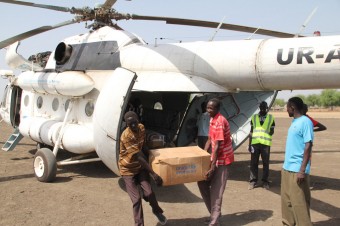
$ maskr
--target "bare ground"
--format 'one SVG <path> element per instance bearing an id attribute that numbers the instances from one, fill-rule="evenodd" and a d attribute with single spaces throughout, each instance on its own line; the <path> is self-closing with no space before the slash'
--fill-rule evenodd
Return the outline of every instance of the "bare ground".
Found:
<path id="1" fill-rule="evenodd" d="M 67 166 L 58 169 L 56 181 L 52 183 L 39 183 L 34 176 L 32 166 L 36 145 L 25 137 L 13 152 L 0 152 L 0 225 L 116 225 L 121 226 L 133 225 L 132 206 L 121 179 L 115 175 L 101 162 Z M 280 171 L 283 162 L 286 134 L 291 121 L 285 113 L 275 113 L 276 119 L 276 129 L 271 154 L 270 178 L 272 183 L 269 191 L 259 187 L 251 191 L 247 190 L 249 173 L 249 156 L 245 144 L 236 151 L 236 161 L 231 168 L 230 176 L 224 196 L 221 221 L 222 225 L 281 225 L 280 188 Z M 340 225 L 340 119 L 340 113 L 323 113 L 311 112 L 312 116 L 327 126 L 328 130 L 315 134 L 315 144 L 313 150 L 313 158 L 311 184 L 312 197 L 311 214 L 314 225 Z M 203 221 L 208 215 L 195 183 L 164 187 L 154 187 L 157 197 L 168 218 L 168 225 L 204 225 Z M 147 203 L 144 204 L 145 225 L 157 225 L 157 221 Z M 1 122 L 0 142 L 3 146 L 13 129 Z M 60 152 L 57 159 L 63 159 L 67 157 L 67 153 Z"/>

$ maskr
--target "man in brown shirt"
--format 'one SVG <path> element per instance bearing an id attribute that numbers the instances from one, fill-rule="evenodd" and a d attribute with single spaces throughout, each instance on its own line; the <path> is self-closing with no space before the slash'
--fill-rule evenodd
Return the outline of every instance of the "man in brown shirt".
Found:
<path id="1" fill-rule="evenodd" d="M 127 127 L 123 132 L 120 139 L 120 151 L 118 165 L 119 165 L 120 173 L 125 183 L 127 192 L 129 195 L 133 204 L 133 211 L 135 226 L 143 226 L 144 224 L 142 202 L 138 186 L 139 184 L 143 193 L 143 199 L 149 203 L 154 214 L 162 225 L 166 225 L 167 219 L 163 214 L 163 210 L 159 206 L 150 184 L 149 173 L 157 185 L 162 185 L 162 178 L 154 172 L 146 160 L 143 154 L 142 149 L 145 142 L 145 129 L 143 124 L 139 123 L 137 114 L 131 110 L 124 114 L 124 120 L 126 121 Z"/>

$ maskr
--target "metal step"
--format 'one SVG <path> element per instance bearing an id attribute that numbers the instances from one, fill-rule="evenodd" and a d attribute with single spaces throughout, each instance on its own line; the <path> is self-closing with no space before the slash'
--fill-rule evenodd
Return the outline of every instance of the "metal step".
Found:
<path id="1" fill-rule="evenodd" d="M 16 128 L 13 133 L 8 139 L 4 145 L 3 144 L 2 150 L 5 151 L 12 151 L 19 142 L 23 137 L 24 136 L 20 133 L 18 128 Z"/>

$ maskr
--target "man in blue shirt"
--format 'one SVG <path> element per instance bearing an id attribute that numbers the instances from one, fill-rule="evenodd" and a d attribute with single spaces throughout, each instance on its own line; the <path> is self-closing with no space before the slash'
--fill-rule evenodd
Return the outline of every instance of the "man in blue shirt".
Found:
<path id="1" fill-rule="evenodd" d="M 201 105 L 201 109 L 202 113 L 199 117 L 197 121 L 196 125 L 198 129 L 197 136 L 197 143 L 200 148 L 204 149 L 206 143 L 208 139 L 210 122 L 210 116 L 208 112 L 206 110 L 206 102 L 203 102 Z M 210 151 L 209 152 L 210 154 Z"/>
<path id="2" fill-rule="evenodd" d="M 312 147 L 314 136 L 313 129 L 313 125 L 310 119 L 303 114 L 303 102 L 301 98 L 297 97 L 293 97 L 288 100 L 287 109 L 289 116 L 294 118 L 288 132 L 286 144 L 285 157 L 282 171 L 281 182 L 281 195 L 282 221 L 283 225 L 302 225 L 307 226 L 312 225 L 310 215 L 310 202 L 311 196 L 309 186 L 310 162 Z"/>

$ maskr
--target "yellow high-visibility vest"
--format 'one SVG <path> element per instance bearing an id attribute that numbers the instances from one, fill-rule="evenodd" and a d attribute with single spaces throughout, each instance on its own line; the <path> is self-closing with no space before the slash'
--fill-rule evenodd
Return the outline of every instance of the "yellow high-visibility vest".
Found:
<path id="1" fill-rule="evenodd" d="M 269 146 L 271 146 L 272 142 L 272 137 L 270 134 L 270 129 L 274 121 L 274 117 L 270 114 L 267 114 L 267 116 L 265 120 L 261 126 L 260 122 L 260 118 L 258 114 L 254 115 L 253 115 L 251 120 L 252 120 L 253 129 L 252 138 L 251 144 L 261 144 Z"/>

